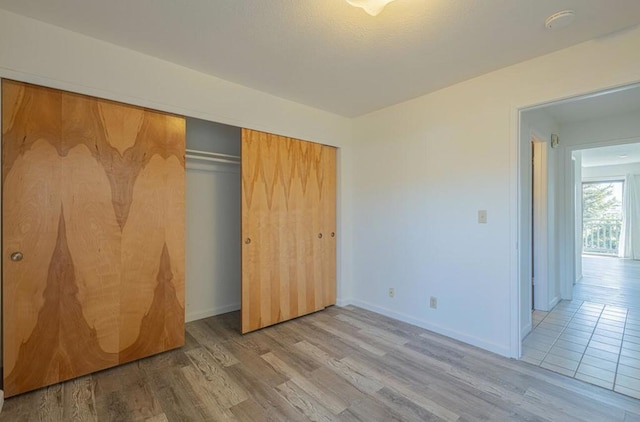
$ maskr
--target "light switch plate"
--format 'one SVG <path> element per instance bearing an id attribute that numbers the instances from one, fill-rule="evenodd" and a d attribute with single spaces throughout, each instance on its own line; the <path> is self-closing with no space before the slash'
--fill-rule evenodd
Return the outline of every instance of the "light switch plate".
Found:
<path id="1" fill-rule="evenodd" d="M 478 213 L 478 223 L 482 224 L 486 224 L 487 222 L 487 211 L 485 210 L 479 210 Z"/>

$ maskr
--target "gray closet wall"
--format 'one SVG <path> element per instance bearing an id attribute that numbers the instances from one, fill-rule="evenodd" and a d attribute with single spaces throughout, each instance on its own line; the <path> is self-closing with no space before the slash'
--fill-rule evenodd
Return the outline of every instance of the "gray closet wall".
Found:
<path id="1" fill-rule="evenodd" d="M 190 321 L 240 309 L 241 295 L 241 266 L 240 227 L 241 221 L 240 200 L 241 184 L 239 159 L 241 144 L 241 128 L 187 117 L 186 128 L 186 289 L 185 294 L 186 320 Z"/>

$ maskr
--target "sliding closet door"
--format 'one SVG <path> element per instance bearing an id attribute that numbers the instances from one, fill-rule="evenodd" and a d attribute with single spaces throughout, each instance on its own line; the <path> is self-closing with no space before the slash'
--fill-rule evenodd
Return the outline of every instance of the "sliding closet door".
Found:
<path id="1" fill-rule="evenodd" d="M 183 345 L 184 335 L 184 122 L 181 118 L 65 92 L 4 80 L 2 84 L 3 281 L 3 354 L 5 395 L 10 396 L 113 366 L 117 364 Z"/>
<path id="2" fill-rule="evenodd" d="M 323 245 L 326 241 L 323 225 L 324 210 L 320 203 L 323 192 L 323 168 L 322 163 L 323 147 L 317 144 L 275 135 L 243 129 L 242 148 L 242 331 L 247 332 L 319 310 L 325 306 L 323 262 Z"/>
<path id="3" fill-rule="evenodd" d="M 336 149 L 328 146 L 322 146 L 321 168 L 322 170 L 322 187 L 320 200 L 322 212 L 322 225 L 323 239 L 321 259 L 322 259 L 322 268 L 324 301 L 324 307 L 336 304 L 336 246 L 337 238 L 336 215 Z"/>

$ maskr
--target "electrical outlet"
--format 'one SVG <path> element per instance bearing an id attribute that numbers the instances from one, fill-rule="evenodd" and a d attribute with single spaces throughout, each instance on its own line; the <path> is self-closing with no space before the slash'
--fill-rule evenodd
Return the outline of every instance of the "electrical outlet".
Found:
<path id="1" fill-rule="evenodd" d="M 430 308 L 435 309 L 437 309 L 438 304 L 437 301 L 438 300 L 437 297 L 431 296 L 430 299 Z"/>
<path id="2" fill-rule="evenodd" d="M 388 293 L 389 297 L 393 298 L 395 294 L 395 292 L 394 288 L 389 288 Z"/>

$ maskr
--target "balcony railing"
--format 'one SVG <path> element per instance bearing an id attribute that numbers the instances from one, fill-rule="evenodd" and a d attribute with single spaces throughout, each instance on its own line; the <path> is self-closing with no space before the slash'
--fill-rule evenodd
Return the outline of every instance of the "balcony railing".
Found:
<path id="1" fill-rule="evenodd" d="M 589 253 L 611 255 L 617 255 L 620 237 L 622 222 L 620 218 L 614 219 L 583 219 L 583 253 Z"/>

